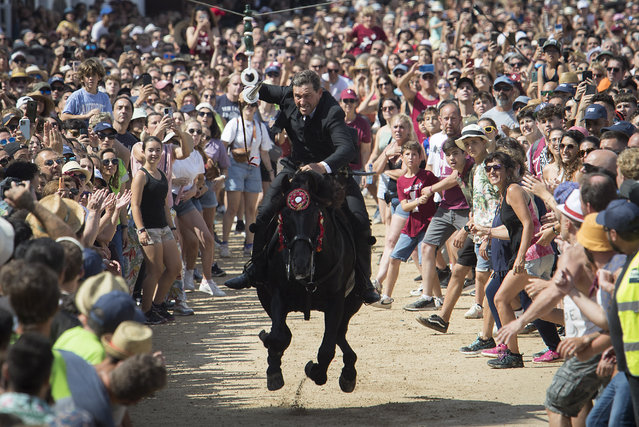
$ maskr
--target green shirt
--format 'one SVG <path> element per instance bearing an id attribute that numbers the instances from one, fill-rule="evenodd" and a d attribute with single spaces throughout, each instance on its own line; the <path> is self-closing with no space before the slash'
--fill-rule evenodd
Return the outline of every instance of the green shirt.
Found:
<path id="1" fill-rule="evenodd" d="M 74 353 L 93 365 L 97 364 L 103 361 L 106 357 L 103 345 L 98 337 L 92 332 L 83 328 L 82 326 L 78 326 L 69 329 L 62 334 L 55 343 L 53 348 L 59 350 L 65 350 Z"/>

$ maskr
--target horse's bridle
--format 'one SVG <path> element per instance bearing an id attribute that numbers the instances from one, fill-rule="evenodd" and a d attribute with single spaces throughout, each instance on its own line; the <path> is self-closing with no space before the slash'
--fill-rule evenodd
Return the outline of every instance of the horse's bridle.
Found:
<path id="1" fill-rule="evenodd" d="M 291 261 L 291 249 L 296 242 L 301 241 L 307 243 L 311 250 L 311 270 L 309 282 L 301 282 L 305 287 L 308 292 L 313 293 L 318 289 L 315 280 L 315 253 L 322 251 L 322 246 L 324 234 L 324 216 L 322 210 L 319 209 L 318 223 L 319 227 L 319 231 L 313 241 L 308 235 L 297 234 L 289 241 L 285 236 L 283 232 L 283 220 L 281 212 L 278 217 L 278 233 L 279 251 L 286 250 L 287 254 L 286 263 L 287 279 L 293 280 L 292 276 Z"/>

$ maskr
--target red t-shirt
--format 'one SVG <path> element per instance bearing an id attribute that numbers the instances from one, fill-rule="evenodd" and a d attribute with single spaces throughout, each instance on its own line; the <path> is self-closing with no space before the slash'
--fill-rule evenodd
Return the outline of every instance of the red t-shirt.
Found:
<path id="1" fill-rule="evenodd" d="M 351 122 L 347 122 L 346 125 L 357 130 L 358 138 L 357 142 L 358 146 L 357 162 L 350 163 L 351 170 L 358 170 L 362 169 L 360 152 L 362 143 L 366 143 L 370 144 L 372 139 L 371 132 L 371 126 L 367 119 L 362 116 L 358 114 L 355 119 Z"/>
<path id="2" fill-rule="evenodd" d="M 375 26 L 371 28 L 367 28 L 359 23 L 353 29 L 351 34 L 353 38 L 354 47 L 348 52 L 356 56 L 364 52 L 370 52 L 372 45 L 372 43 L 378 40 L 387 41 L 387 37 L 382 28 Z"/>
<path id="3" fill-rule="evenodd" d="M 408 178 L 405 176 L 400 177 L 397 181 L 398 197 L 401 203 L 402 200 L 413 201 L 421 196 L 421 190 L 426 187 L 436 184 L 439 180 L 432 172 L 422 169 L 420 169 L 415 176 Z M 416 206 L 414 210 L 410 212 L 408 220 L 401 233 L 414 238 L 427 228 L 431 220 L 437 209 L 433 197 L 430 197 L 426 204 Z"/>
<path id="4" fill-rule="evenodd" d="M 413 122 L 413 125 L 418 137 L 418 141 L 423 141 L 426 137 L 420 130 L 417 120 L 418 115 L 426 109 L 427 107 L 434 106 L 436 107 L 439 103 L 439 98 L 432 100 L 427 100 L 421 93 L 417 92 L 414 100 L 411 115 L 410 115 Z"/>

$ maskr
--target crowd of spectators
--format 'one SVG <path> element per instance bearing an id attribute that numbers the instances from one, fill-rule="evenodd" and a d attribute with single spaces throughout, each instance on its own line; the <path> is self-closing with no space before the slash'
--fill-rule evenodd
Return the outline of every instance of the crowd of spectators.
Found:
<path id="1" fill-rule="evenodd" d="M 524 368 L 516 335 L 537 328 L 545 348 L 531 358 L 533 363 L 563 362 L 548 389 L 545 403 L 551 425 L 634 425 L 639 418 L 639 323 L 635 285 L 639 272 L 639 118 L 636 70 L 639 66 L 639 4 L 601 1 L 415 2 L 358 0 L 278 13 L 298 2 L 265 1 L 250 21 L 252 41 L 247 47 L 239 5 L 227 1 L 211 8 L 181 2 L 180 10 L 142 15 L 131 2 L 122 1 L 54 10 L 15 7 L 13 34 L 0 34 L 0 341 L 1 373 L 0 424 L 129 425 L 127 407 L 166 385 L 166 373 L 161 354 L 153 352 L 150 326 L 194 314 L 185 291 L 199 290 L 215 298 L 227 295 L 214 280 L 225 276 L 225 259 L 251 255 L 254 236 L 249 227 L 281 159 L 292 154 L 288 138 L 278 125 L 278 105 L 244 100 L 242 71 L 251 66 L 266 84 L 288 86 L 295 73 L 312 69 L 343 110 L 346 124 L 355 129 L 359 153 L 349 167 L 371 173 L 361 178 L 361 189 L 377 204 L 373 222 L 383 224 L 385 240 L 374 283 L 382 296 L 375 308 L 392 309 L 392 293 L 403 261 L 412 260 L 420 274 L 407 311 L 437 311 L 416 321 L 445 334 L 463 288 L 472 285 L 475 301 L 464 317 L 483 320 L 481 334 L 460 353 L 486 355 L 491 368 Z M 244 245 L 238 252 L 229 245 L 230 233 L 244 233 Z"/>

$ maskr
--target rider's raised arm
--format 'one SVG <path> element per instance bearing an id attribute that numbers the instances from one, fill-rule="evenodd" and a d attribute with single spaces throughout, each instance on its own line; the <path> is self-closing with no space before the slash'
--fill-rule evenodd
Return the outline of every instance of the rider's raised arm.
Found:
<path id="1" fill-rule="evenodd" d="M 290 86 L 283 86 L 275 85 L 263 84 L 259 91 L 259 98 L 263 101 L 269 103 L 276 104 L 280 105 L 287 94 L 293 90 Z"/>
<path id="2" fill-rule="evenodd" d="M 323 161 L 327 163 L 332 171 L 336 171 L 344 166 L 346 166 L 355 159 L 357 154 L 356 149 L 356 142 L 353 141 L 353 136 L 349 128 L 345 122 L 345 116 L 343 110 L 337 105 L 331 107 L 327 116 L 327 126 L 335 151 Z"/>

